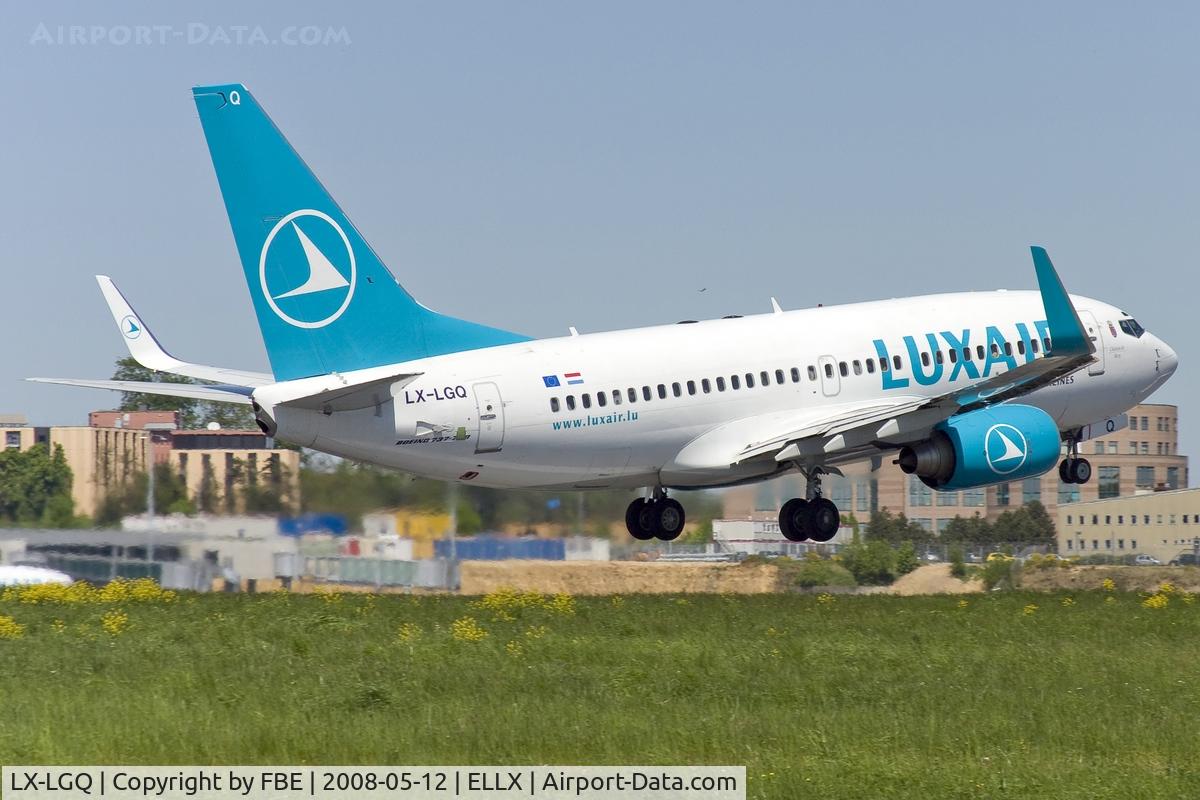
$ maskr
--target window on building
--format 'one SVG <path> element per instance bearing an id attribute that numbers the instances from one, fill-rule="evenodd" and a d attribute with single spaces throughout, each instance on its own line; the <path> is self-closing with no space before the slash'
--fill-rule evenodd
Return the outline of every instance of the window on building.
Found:
<path id="1" fill-rule="evenodd" d="M 927 486 L 916 475 L 909 475 L 909 505 L 915 507 L 932 506 L 932 490 Z"/>
<path id="2" fill-rule="evenodd" d="M 1131 416 L 1129 419 L 1129 430 L 1138 430 L 1138 418 L 1135 416 Z"/>
<path id="3" fill-rule="evenodd" d="M 21 438 L 20 431 L 5 431 L 5 449 L 19 449 L 21 445 Z"/>
<path id="4" fill-rule="evenodd" d="M 1138 549 L 1138 544 L 1137 540 L 1130 540 L 1131 542 L 1131 549 Z"/>
<path id="5" fill-rule="evenodd" d="M 1149 443 L 1143 440 L 1140 444 L 1140 453 L 1145 455 L 1149 455 Z"/>
<path id="6" fill-rule="evenodd" d="M 1138 466 L 1136 469 L 1136 486 L 1139 488 L 1154 488 L 1155 482 L 1154 466 Z"/>
<path id="7" fill-rule="evenodd" d="M 1096 441 L 1094 447 L 1094 454 L 1103 454 L 1105 451 L 1105 447 L 1103 441 Z"/>
<path id="8" fill-rule="evenodd" d="M 1141 430 L 1145 431 L 1149 430 L 1148 425 L 1148 416 L 1140 416 L 1141 424 Z"/>
<path id="9" fill-rule="evenodd" d="M 1108 454 L 1114 455 L 1118 454 L 1118 443 L 1114 441 L 1107 442 L 1107 450 Z"/>
<path id="10" fill-rule="evenodd" d="M 1040 502 L 1041 498 L 1041 481 L 1040 477 L 1026 478 L 1022 483 L 1022 491 L 1023 503 L 1027 504 L 1035 500 Z"/>
<path id="11" fill-rule="evenodd" d="M 1058 504 L 1063 505 L 1079 502 L 1080 498 L 1080 487 L 1076 484 L 1067 484 L 1060 481 L 1058 485 Z"/>
<path id="12" fill-rule="evenodd" d="M 1135 441 L 1131 441 L 1129 444 L 1129 454 L 1137 454 L 1138 450 L 1138 443 Z"/>
<path id="13" fill-rule="evenodd" d="M 999 506 L 1010 506 L 1010 489 L 1008 483 L 996 485 L 996 504 Z"/>
<path id="14" fill-rule="evenodd" d="M 969 507 L 983 507 L 986 503 L 986 489 L 982 487 L 977 487 L 970 489 L 964 490 L 962 494 L 963 505 Z"/>
<path id="15" fill-rule="evenodd" d="M 1118 497 L 1120 493 L 1120 468 L 1115 466 L 1100 466 L 1098 469 L 1098 495 L 1100 499 L 1105 499 Z"/>
<path id="16" fill-rule="evenodd" d="M 1167 473 L 1167 485 L 1169 489 L 1176 489 L 1180 488 L 1179 475 L 1179 468 L 1175 466 L 1168 466 L 1166 471 Z"/>
<path id="17" fill-rule="evenodd" d="M 942 507 L 955 506 L 959 506 L 959 493 L 955 491 L 938 491 L 936 505 Z"/>

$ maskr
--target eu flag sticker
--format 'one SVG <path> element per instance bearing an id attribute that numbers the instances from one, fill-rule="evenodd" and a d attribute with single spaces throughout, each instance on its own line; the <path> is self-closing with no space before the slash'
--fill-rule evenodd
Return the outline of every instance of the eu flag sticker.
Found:
<path id="1" fill-rule="evenodd" d="M 557 375 L 550 375 L 542 377 L 546 388 L 555 388 L 560 386 L 560 382 Z"/>

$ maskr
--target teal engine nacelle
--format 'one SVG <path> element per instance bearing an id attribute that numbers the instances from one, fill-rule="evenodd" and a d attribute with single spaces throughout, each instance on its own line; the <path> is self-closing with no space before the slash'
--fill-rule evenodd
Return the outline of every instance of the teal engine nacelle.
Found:
<path id="1" fill-rule="evenodd" d="M 1039 475 L 1053 467 L 1060 457 L 1060 434 L 1056 422 L 1042 409 L 1025 405 L 999 405 L 954 416 L 938 424 L 928 440 L 901 449 L 898 463 L 905 473 L 917 475 L 929 487 L 947 491 L 976 487 Z"/>

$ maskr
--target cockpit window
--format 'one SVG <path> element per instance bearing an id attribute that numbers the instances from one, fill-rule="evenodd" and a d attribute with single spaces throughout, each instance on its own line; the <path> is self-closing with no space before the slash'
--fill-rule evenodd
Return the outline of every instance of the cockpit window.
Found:
<path id="1" fill-rule="evenodd" d="M 1136 338 L 1140 338 L 1145 333 L 1145 329 L 1135 320 L 1131 318 L 1119 321 L 1119 326 L 1123 332 Z"/>

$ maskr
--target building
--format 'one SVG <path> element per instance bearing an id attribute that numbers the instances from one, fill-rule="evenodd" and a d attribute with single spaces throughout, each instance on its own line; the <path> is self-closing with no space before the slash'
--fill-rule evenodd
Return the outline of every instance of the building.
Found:
<path id="1" fill-rule="evenodd" d="M 1200 544 L 1200 490 L 1165 491 L 1077 503 L 1060 507 L 1057 512 L 1058 550 L 1063 556 L 1082 556 L 1101 555 L 1121 557 L 1145 553 L 1155 557 L 1165 564 L 1183 553 L 1193 553 Z"/>
<path id="2" fill-rule="evenodd" d="M 937 534 L 956 516 L 980 516 L 993 520 L 1005 511 L 1038 499 L 1054 519 L 1058 506 L 1150 492 L 1185 488 L 1188 484 L 1188 460 L 1178 452 L 1178 411 L 1174 405 L 1142 404 L 1130 410 L 1128 428 L 1080 444 L 1080 453 L 1092 463 L 1093 479 L 1083 486 L 1061 483 L 1056 469 L 1038 477 L 988 487 L 954 492 L 935 492 L 915 477 L 904 474 L 888 455 L 844 468 L 845 477 L 827 476 L 822 480 L 826 495 L 838 505 L 843 514 L 853 514 L 863 524 L 876 509 L 903 514 Z M 771 519 L 786 499 L 804 494 L 804 481 L 798 476 L 790 476 L 773 481 L 729 490 L 725 496 L 725 518 Z"/>
<path id="3" fill-rule="evenodd" d="M 176 411 L 130 411 L 108 410 L 89 412 L 89 427 L 145 430 L 149 426 L 153 452 L 153 460 L 156 465 L 167 463 L 171 449 L 171 431 L 168 427 L 175 429 L 180 428 L 180 413 Z"/>
<path id="4" fill-rule="evenodd" d="M 186 485 L 188 495 L 200 510 L 215 513 L 271 512 L 298 506 L 300 498 L 300 452 L 295 450 L 276 448 L 268 436 L 257 430 L 196 430 L 172 432 L 168 463 Z"/>

